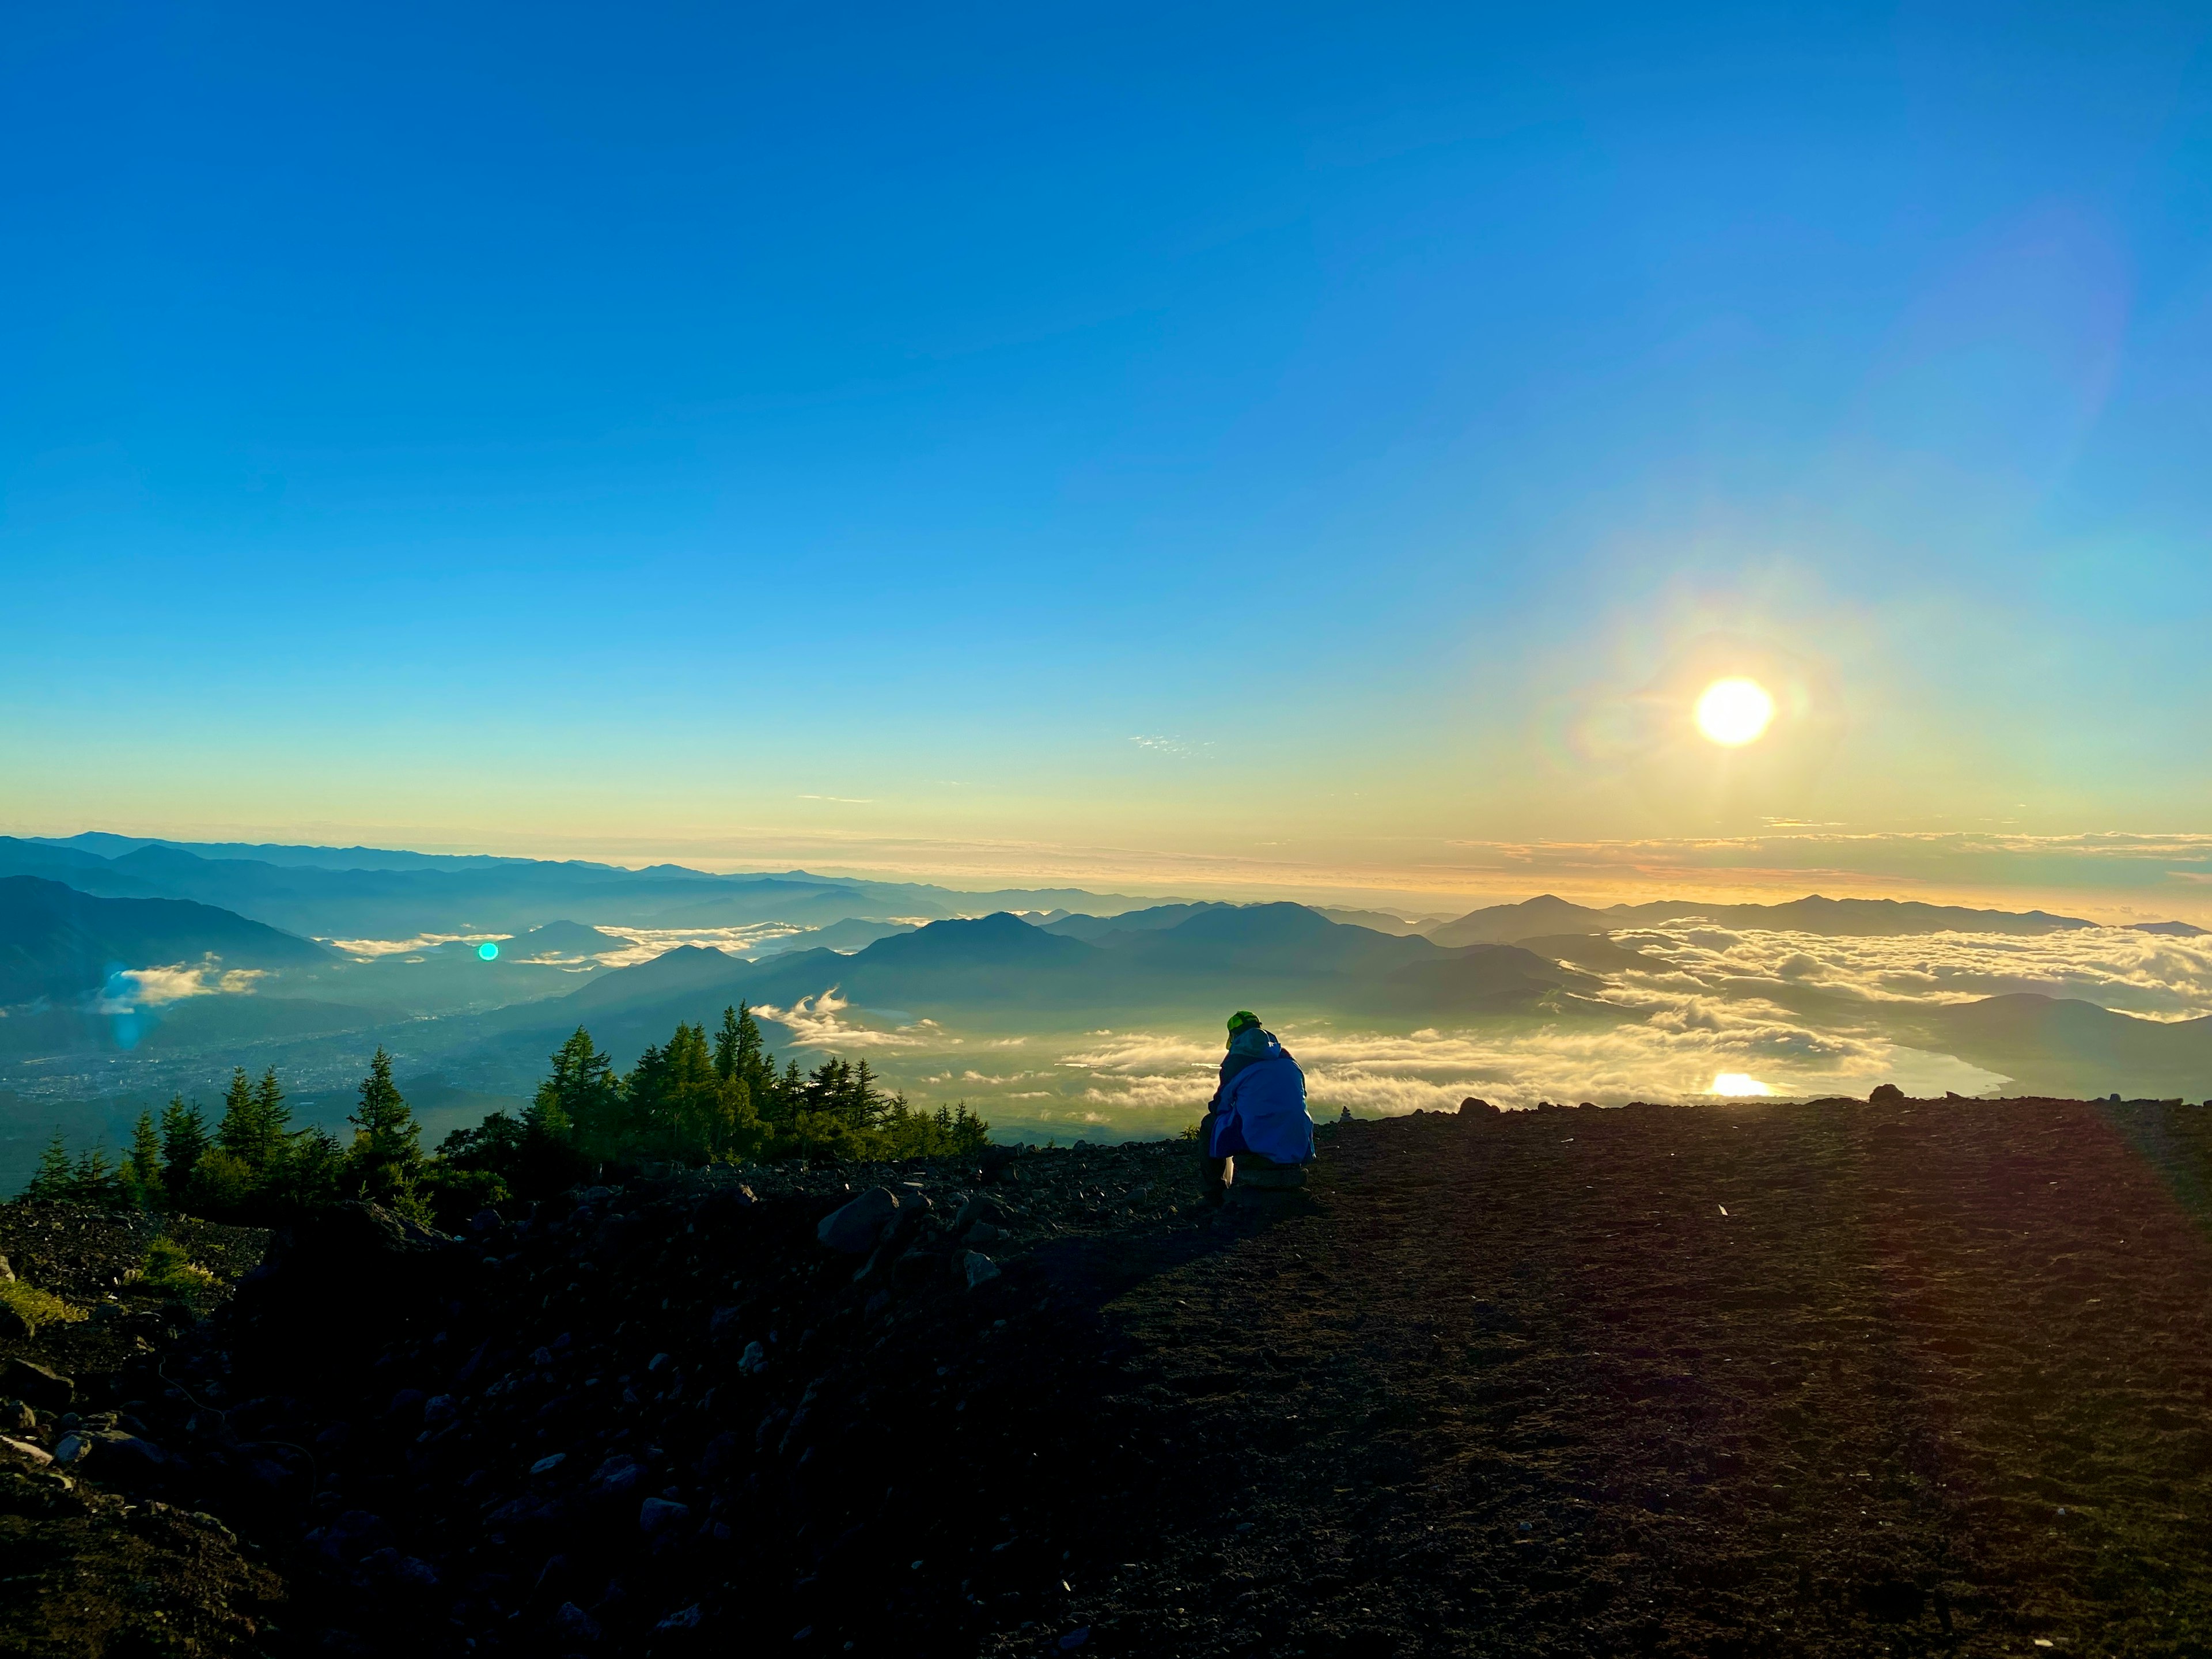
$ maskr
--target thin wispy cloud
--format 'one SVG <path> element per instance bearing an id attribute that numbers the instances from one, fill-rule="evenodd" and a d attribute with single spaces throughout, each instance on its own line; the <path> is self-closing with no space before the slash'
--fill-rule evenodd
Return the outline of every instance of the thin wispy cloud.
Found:
<path id="1" fill-rule="evenodd" d="M 1184 759 L 1201 758 L 1211 753 L 1215 746 L 1212 741 L 1190 740 L 1172 735 L 1133 735 L 1128 740 L 1133 744 L 1150 752 Z"/>

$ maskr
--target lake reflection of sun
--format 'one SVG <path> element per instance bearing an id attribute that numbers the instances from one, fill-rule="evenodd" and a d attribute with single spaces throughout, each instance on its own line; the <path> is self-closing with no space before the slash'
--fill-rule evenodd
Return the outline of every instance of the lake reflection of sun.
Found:
<path id="1" fill-rule="evenodd" d="M 1699 732 L 1713 743 L 1729 747 L 1741 746 L 1755 740 L 1765 731 L 1775 712 L 1774 698 L 1758 681 L 1735 676 L 1714 681 L 1698 697 L 1694 714 Z"/>

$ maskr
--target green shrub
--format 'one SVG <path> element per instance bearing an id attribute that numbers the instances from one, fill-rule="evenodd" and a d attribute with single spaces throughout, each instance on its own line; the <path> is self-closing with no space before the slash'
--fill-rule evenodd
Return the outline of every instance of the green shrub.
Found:
<path id="1" fill-rule="evenodd" d="M 437 1226 L 449 1231 L 458 1231 L 472 1216 L 484 1208 L 495 1208 L 514 1196 L 506 1181 L 494 1170 L 461 1167 L 434 1160 L 425 1168 L 418 1189 L 429 1206 Z"/>
<path id="2" fill-rule="evenodd" d="M 212 1146 L 203 1152 L 192 1168 L 185 1185 L 182 1208 L 192 1214 L 217 1218 L 235 1217 L 256 1194 L 259 1183 L 256 1174 L 240 1157 L 218 1146 Z"/>
<path id="3" fill-rule="evenodd" d="M 46 1324 L 82 1322 L 89 1317 L 88 1310 L 72 1305 L 58 1297 L 18 1280 L 0 1281 L 0 1299 L 33 1328 Z"/>
<path id="4" fill-rule="evenodd" d="M 140 1268 L 131 1277 L 130 1283 L 143 1290 L 198 1306 L 210 1299 L 221 1283 L 214 1273 L 192 1263 L 184 1248 L 174 1240 L 164 1237 L 154 1240 Z"/>

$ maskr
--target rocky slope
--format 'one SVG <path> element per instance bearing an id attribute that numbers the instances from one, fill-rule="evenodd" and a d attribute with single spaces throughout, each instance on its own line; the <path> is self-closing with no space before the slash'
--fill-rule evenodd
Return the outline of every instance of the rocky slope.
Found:
<path id="1" fill-rule="evenodd" d="M 2198 1653 L 2212 1638 L 2212 1273 L 2203 1111 L 2156 1104 L 1893 1102 L 1425 1116 L 1334 1129 L 1310 1192 L 1267 1209 L 1195 1209 L 1180 1145 L 1021 1154 L 994 1167 L 742 1173 L 592 1190 L 449 1242 L 360 1209 L 289 1241 L 217 1316 L 85 1381 L 80 1404 L 113 1413 L 64 1478 L 181 1528 L 199 1510 L 237 1534 L 234 1625 L 192 1651 L 676 1653 L 756 1645 L 797 1653 L 1152 1654 L 1677 1653 Z M 257 1546 L 282 1585 L 251 1578 Z"/>

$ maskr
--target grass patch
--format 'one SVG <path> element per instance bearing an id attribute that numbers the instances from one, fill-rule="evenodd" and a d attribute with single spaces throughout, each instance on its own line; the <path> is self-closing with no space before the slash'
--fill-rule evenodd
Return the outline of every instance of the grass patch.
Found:
<path id="1" fill-rule="evenodd" d="M 0 1303 L 3 1303 L 34 1328 L 46 1324 L 82 1322 L 89 1317 L 88 1310 L 71 1305 L 58 1297 L 18 1280 L 0 1282 Z"/>
<path id="2" fill-rule="evenodd" d="M 140 1268 L 131 1275 L 129 1283 L 141 1289 L 197 1305 L 214 1297 L 222 1283 L 216 1274 L 191 1261 L 183 1246 L 165 1236 L 154 1240 Z"/>

